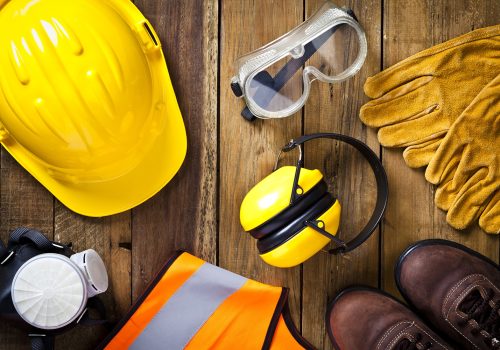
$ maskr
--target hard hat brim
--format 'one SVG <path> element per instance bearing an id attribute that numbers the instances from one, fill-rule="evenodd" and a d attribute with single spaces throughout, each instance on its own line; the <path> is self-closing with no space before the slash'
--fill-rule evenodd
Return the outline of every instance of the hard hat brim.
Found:
<path id="1" fill-rule="evenodd" d="M 187 140 L 185 127 L 168 73 L 165 66 L 166 120 L 166 125 L 156 139 L 150 150 L 136 167 L 121 177 L 108 181 L 88 183 L 72 183 L 59 180 L 50 175 L 46 168 L 19 144 L 12 140 L 8 140 L 2 143 L 7 150 L 23 167 L 45 187 L 63 204 L 71 210 L 84 216 L 98 217 L 116 214 L 130 209 L 146 201 L 162 189 L 174 176 L 180 168 L 185 158 L 187 150 Z"/>

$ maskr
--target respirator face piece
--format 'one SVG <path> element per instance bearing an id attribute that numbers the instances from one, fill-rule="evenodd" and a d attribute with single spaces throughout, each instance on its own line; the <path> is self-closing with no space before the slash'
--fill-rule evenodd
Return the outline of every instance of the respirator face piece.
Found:
<path id="1" fill-rule="evenodd" d="M 237 75 L 233 77 L 231 86 L 235 95 L 244 97 L 248 110 L 244 110 L 242 114 L 245 118 L 250 119 L 254 116 L 262 119 L 287 117 L 301 109 L 308 97 L 311 83 L 316 80 L 327 83 L 336 83 L 341 82 L 351 77 L 359 71 L 365 60 L 367 53 L 367 45 L 365 33 L 357 21 L 352 11 L 340 8 L 328 1 L 306 21 L 291 31 L 272 42 L 238 59 L 236 63 Z"/>
<path id="2" fill-rule="evenodd" d="M 330 241 L 334 241 L 339 247 L 329 250 L 331 254 L 351 251 L 368 239 L 378 225 L 383 216 L 388 198 L 388 186 L 386 173 L 379 159 L 367 145 L 356 139 L 343 135 L 331 133 L 322 133 L 303 136 L 291 142 L 283 148 L 281 152 L 287 152 L 297 147 L 301 150 L 297 166 L 283 166 L 277 170 L 278 159 L 274 171 L 251 189 L 245 197 L 240 208 L 240 220 L 243 228 L 257 240 L 257 246 L 260 256 L 266 263 L 278 267 L 292 267 L 304 262 L 326 246 Z M 328 186 L 319 170 L 311 170 L 303 168 L 302 143 L 319 138 L 328 138 L 346 142 L 358 150 L 366 159 L 374 172 L 377 185 L 377 199 L 374 211 L 368 222 L 361 232 L 348 243 L 337 237 L 341 214 L 340 202 L 328 191 Z"/>
<path id="3" fill-rule="evenodd" d="M 62 328 L 76 321 L 83 316 L 88 298 L 104 292 L 108 286 L 108 278 L 104 264 L 99 255 L 92 249 L 73 255 L 69 258 L 62 254 L 48 253 L 38 255 L 25 262 L 19 269 L 14 277 L 11 288 L 12 302 L 19 316 L 28 324 L 39 329 L 50 330 Z"/>
<path id="4" fill-rule="evenodd" d="M 90 249 L 76 254 L 71 248 L 71 244 L 63 244 L 49 240 L 43 233 L 33 229 L 21 227 L 12 231 L 6 246 L 0 239 L 0 319 L 7 321 L 27 332 L 32 344 L 32 349 L 53 349 L 55 335 L 62 333 L 80 324 L 94 325 L 106 323 L 106 309 L 97 295 L 106 291 L 108 287 L 108 275 L 103 261 L 96 251 Z M 93 318 L 87 310 L 94 310 L 101 318 Z"/>

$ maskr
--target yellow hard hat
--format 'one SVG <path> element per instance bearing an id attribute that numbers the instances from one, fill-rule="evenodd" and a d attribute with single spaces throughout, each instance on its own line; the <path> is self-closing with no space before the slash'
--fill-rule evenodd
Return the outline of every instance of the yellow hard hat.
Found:
<path id="1" fill-rule="evenodd" d="M 169 76 L 159 40 L 151 25 L 129 0 L 0 0 L 0 141 L 11 155 L 58 199 L 74 212 L 89 216 L 103 216 L 125 211 L 143 202 L 159 191 L 177 172 L 185 157 L 187 145 L 185 129 Z"/>

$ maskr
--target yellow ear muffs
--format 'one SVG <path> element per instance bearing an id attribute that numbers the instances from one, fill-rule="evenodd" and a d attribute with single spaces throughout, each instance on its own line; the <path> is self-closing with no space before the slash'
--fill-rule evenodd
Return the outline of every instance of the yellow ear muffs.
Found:
<path id="1" fill-rule="evenodd" d="M 257 245 L 261 258 L 269 264 L 278 267 L 290 267 L 300 264 L 311 257 L 333 240 L 339 246 L 329 251 L 331 253 L 347 252 L 357 247 L 365 241 L 376 228 L 384 213 L 388 195 L 387 177 L 380 161 L 370 148 L 358 140 L 341 134 L 325 133 L 304 136 L 291 142 L 283 148 L 281 152 L 287 152 L 298 146 L 301 151 L 297 166 L 285 166 L 275 170 L 250 190 L 243 200 L 240 210 L 240 220 L 243 228 L 258 240 Z M 354 239 L 347 243 L 336 237 L 340 221 L 341 207 L 339 202 L 328 192 L 326 183 L 320 171 L 304 169 L 301 144 L 314 138 L 333 138 L 348 143 L 360 151 L 370 164 L 375 174 L 378 189 L 375 210 L 366 226 Z"/>

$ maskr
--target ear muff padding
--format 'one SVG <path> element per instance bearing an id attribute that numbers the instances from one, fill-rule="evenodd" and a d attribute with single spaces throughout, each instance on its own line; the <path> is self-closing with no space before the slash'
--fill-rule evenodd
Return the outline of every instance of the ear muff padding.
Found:
<path id="1" fill-rule="evenodd" d="M 293 237 L 305 228 L 306 228 L 305 221 L 316 219 L 329 209 L 336 201 L 335 197 L 329 193 L 326 193 L 318 202 L 294 219 L 289 221 L 287 225 L 263 238 L 258 240 L 257 245 L 260 254 L 263 254 L 277 247 Z"/>
<path id="2" fill-rule="evenodd" d="M 303 213 L 318 202 L 327 192 L 328 188 L 327 184 L 323 179 L 312 188 L 298 199 L 294 204 L 289 206 L 272 218 L 249 232 L 255 239 L 261 239 L 278 230 L 289 223 L 292 220 Z"/>

